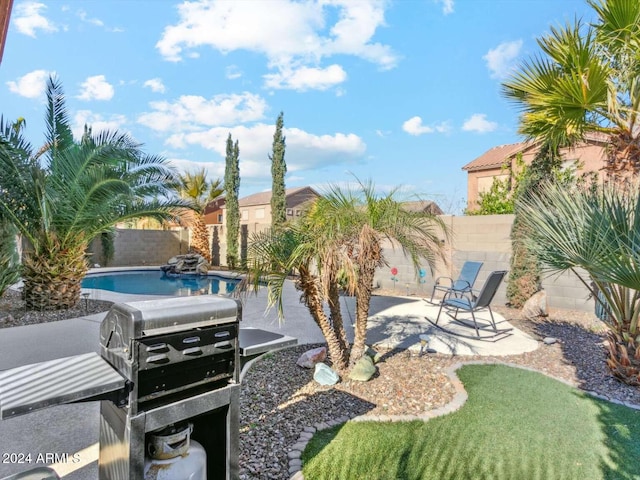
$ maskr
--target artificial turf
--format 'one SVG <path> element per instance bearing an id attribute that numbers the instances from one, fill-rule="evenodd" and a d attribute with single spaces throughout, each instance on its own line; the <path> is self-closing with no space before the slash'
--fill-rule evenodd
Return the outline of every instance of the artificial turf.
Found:
<path id="1" fill-rule="evenodd" d="M 511 479 L 534 480 L 572 479 L 583 480 L 616 479 L 640 479 L 640 411 L 593 398 L 574 388 L 535 372 L 501 365 L 467 365 L 457 371 L 469 397 L 463 407 L 456 412 L 424 422 L 351 422 L 317 433 L 303 452 L 304 474 L 306 480 L 412 480 L 416 479 L 451 480 Z"/>

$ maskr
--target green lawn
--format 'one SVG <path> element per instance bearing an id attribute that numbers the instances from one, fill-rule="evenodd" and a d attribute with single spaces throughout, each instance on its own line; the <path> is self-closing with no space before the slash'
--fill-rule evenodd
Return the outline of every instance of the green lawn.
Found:
<path id="1" fill-rule="evenodd" d="M 457 412 L 425 422 L 380 423 L 376 422 L 348 423 L 316 434 L 303 453 L 304 473 L 306 480 L 319 480 L 468 479 L 472 480 L 489 479 L 545 480 L 560 479 L 594 480 L 603 479 L 640 479 L 640 412 L 592 398 L 578 390 L 537 373 L 499 365 L 468 365 L 457 371 L 469 395 L 468 402 Z"/>

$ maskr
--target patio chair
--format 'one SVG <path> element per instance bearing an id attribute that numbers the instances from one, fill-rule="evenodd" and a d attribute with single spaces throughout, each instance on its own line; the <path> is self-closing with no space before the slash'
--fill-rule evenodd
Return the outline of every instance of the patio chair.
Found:
<path id="1" fill-rule="evenodd" d="M 452 316 L 447 310 L 447 314 L 459 322 L 465 324 L 457 319 L 457 315 L 460 310 L 470 313 L 477 337 L 480 337 L 480 328 L 475 313 L 481 310 L 488 310 L 490 315 L 489 325 L 497 335 L 512 330 L 508 329 L 498 330 L 490 305 L 507 271 L 493 271 L 490 274 L 479 293 L 475 299 L 469 292 L 460 297 L 445 296 L 441 303 L 435 323 L 437 325 L 444 307 L 448 310 L 456 310 Z"/>
<path id="2" fill-rule="evenodd" d="M 467 293 L 471 293 L 474 284 L 480 270 L 484 262 L 466 261 L 463 265 L 459 275 L 458 279 L 454 280 L 452 278 L 442 276 L 437 278 L 434 285 L 430 301 L 428 302 L 432 303 L 436 290 L 445 292 L 444 294 L 444 298 L 453 295 L 459 297 Z M 440 282 L 444 280 L 448 280 L 446 285 Z"/>

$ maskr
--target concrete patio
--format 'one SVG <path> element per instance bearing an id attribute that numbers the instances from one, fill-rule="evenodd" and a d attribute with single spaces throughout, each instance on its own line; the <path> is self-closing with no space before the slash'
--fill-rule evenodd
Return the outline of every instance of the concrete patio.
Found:
<path id="1" fill-rule="evenodd" d="M 33 460 L 39 453 L 70 454 L 79 453 L 80 462 L 60 463 L 54 467 L 65 480 L 97 480 L 98 402 L 89 403 L 58 406 L 0 422 L 0 442 L 3 453 L 31 453 Z M 515 328 L 497 341 L 485 341 L 447 334 L 427 321 L 425 317 L 435 320 L 439 308 L 415 297 L 392 297 L 374 296 L 371 303 L 368 339 L 370 344 L 384 348 L 404 348 L 418 353 L 420 349 L 420 335 L 428 335 L 429 347 L 441 353 L 461 355 L 506 355 L 522 353 L 536 349 L 539 343 Z M 85 317 L 49 323 L 0 330 L 0 370 L 99 350 L 99 326 L 104 313 Z M 289 281 L 284 291 L 285 319 L 280 323 L 274 310 L 265 313 L 266 290 L 262 289 L 258 294 L 248 296 L 243 305 L 243 319 L 240 326 L 259 328 L 295 337 L 300 344 L 323 343 L 324 339 L 304 306 L 299 301 L 300 295 Z M 353 338 L 352 320 L 355 313 L 354 298 L 343 298 L 343 313 L 349 339 Z M 133 296 L 94 291 L 91 298 L 121 302 L 141 300 L 141 296 Z M 44 465 L 0 463 L 0 478 L 15 473 Z M 453 325 L 450 318 L 442 314 L 440 325 L 452 330 L 462 328 L 472 334 L 474 329 Z M 508 325 L 501 316 L 495 315 L 500 329 Z"/>

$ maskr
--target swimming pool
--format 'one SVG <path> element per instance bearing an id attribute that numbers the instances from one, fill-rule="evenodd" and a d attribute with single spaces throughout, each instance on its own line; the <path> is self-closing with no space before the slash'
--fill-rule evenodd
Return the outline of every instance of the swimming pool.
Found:
<path id="1" fill-rule="evenodd" d="M 159 270 L 147 270 L 145 271 L 125 271 L 95 274 L 91 274 L 85 277 L 81 283 L 82 288 L 99 289 L 128 294 L 156 295 L 187 296 L 209 294 L 230 294 L 240 280 L 213 275 L 192 275 L 170 276 Z"/>

